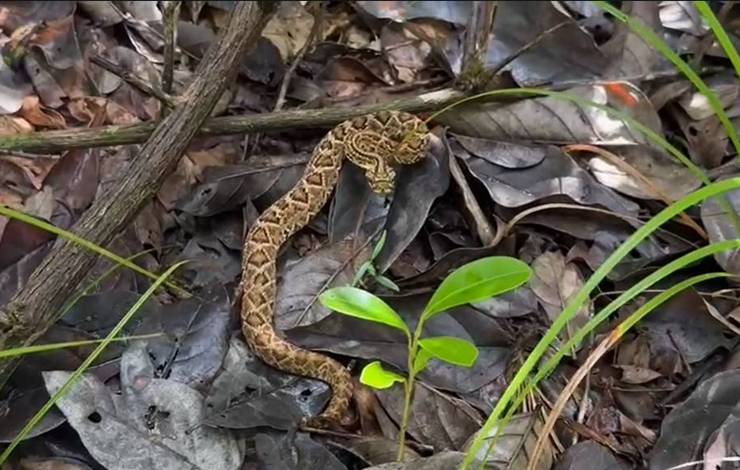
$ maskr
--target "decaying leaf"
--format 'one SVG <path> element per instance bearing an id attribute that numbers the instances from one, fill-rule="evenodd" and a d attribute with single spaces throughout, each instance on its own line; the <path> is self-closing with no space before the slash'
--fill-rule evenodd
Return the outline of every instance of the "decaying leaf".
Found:
<path id="1" fill-rule="evenodd" d="M 589 143 L 605 145 L 650 144 L 649 140 L 636 128 L 601 109 L 588 105 L 581 105 L 562 98 L 546 96 L 525 98 L 511 104 L 483 103 L 465 104 L 452 109 L 439 116 L 439 120 L 455 132 L 468 136 L 507 141 L 528 141 L 559 143 Z M 625 82 L 612 82 L 605 84 L 573 87 L 564 92 L 579 99 L 625 111 L 642 124 L 657 133 L 662 133 L 660 120 L 644 93 L 635 86 Z"/>
<path id="2" fill-rule="evenodd" d="M 207 413 L 203 416 L 204 424 L 220 428 L 233 429 L 249 429 L 267 426 L 273 429 L 285 430 L 290 428 L 297 420 L 303 416 L 316 414 L 324 407 L 328 398 L 329 387 L 321 381 L 299 378 L 278 372 L 262 363 L 248 349 L 242 339 L 233 337 L 230 341 L 224 362 L 205 399 Z"/>
<path id="3" fill-rule="evenodd" d="M 490 445 L 483 445 L 480 452 L 476 457 L 480 461 L 484 461 L 486 465 L 498 469 L 526 468 L 539 435 L 539 431 L 545 421 L 538 412 L 515 414 L 505 428 L 498 436 L 497 441 L 489 451 Z M 543 470 L 551 468 L 554 456 L 552 445 L 548 444 L 534 468 Z M 473 437 L 463 448 L 467 449 Z M 493 429 L 491 439 L 497 430 Z"/>
<path id="4" fill-rule="evenodd" d="M 158 468 L 169 469 L 181 468 L 185 462 L 192 462 L 198 467 L 214 465 L 224 469 L 238 469 L 241 465 L 244 448 L 235 437 L 224 431 L 202 426 L 205 411 L 200 394 L 185 384 L 164 379 L 141 376 L 142 369 L 148 368 L 146 352 L 140 347 L 132 347 L 123 358 L 122 393 L 112 393 L 94 376 L 86 374 L 57 404 L 96 460 L 111 469 L 149 469 L 155 461 Z M 70 372 L 54 371 L 43 374 L 50 394 L 55 393 L 70 376 Z"/>
<path id="5" fill-rule="evenodd" d="M 435 392 L 422 385 L 417 384 L 414 392 L 416 397 L 412 406 L 408 432 L 412 436 L 418 441 L 427 443 L 439 449 L 447 449 L 460 450 L 464 443 L 477 428 L 476 413 L 472 407 L 454 401 L 450 398 Z M 394 389 L 378 391 L 377 395 L 383 407 L 396 423 L 400 422 L 401 413 L 403 409 L 403 392 L 401 386 Z"/>
<path id="6" fill-rule="evenodd" d="M 740 373 L 735 369 L 719 372 L 699 384 L 695 391 L 683 402 L 673 409 L 663 421 L 660 436 L 649 456 L 649 468 L 659 470 L 701 459 L 709 442 L 711 450 L 711 436 L 718 431 L 726 420 L 735 421 L 738 408 L 738 389 L 740 385 Z M 711 453 L 717 452 L 716 447 Z"/>
<path id="7" fill-rule="evenodd" d="M 318 295 L 330 287 L 348 285 L 352 280 L 356 268 L 369 257 L 371 247 L 362 247 L 351 239 L 326 246 L 307 255 L 284 265 L 280 281 L 277 288 L 277 299 L 275 307 L 276 324 L 281 330 L 314 324 L 329 315 L 330 311 L 318 302 Z"/>
<path id="8" fill-rule="evenodd" d="M 531 288 L 547 313 L 551 322 L 555 320 L 570 302 L 572 298 L 580 291 L 584 283 L 583 276 L 575 264 L 566 262 L 565 256 L 557 252 L 546 252 L 533 261 L 532 266 L 534 275 L 529 284 Z M 582 327 L 591 317 L 592 308 L 588 302 L 578 312 L 568 324 L 567 332 L 568 336 L 561 339 L 564 343 L 574 332 Z"/>

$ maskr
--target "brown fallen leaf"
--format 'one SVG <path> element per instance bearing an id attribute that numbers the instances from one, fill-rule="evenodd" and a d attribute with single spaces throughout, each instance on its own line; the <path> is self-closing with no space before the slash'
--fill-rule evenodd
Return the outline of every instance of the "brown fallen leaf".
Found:
<path id="1" fill-rule="evenodd" d="M 307 41 L 314 23 L 314 17 L 298 2 L 282 2 L 277 10 L 265 27 L 262 32 L 262 36 L 270 40 L 277 48 L 283 61 L 287 63 L 292 60 L 296 53 L 302 49 Z"/>
<path id="2" fill-rule="evenodd" d="M 35 95 L 25 97 L 23 104 L 19 114 L 29 122 L 38 127 L 44 127 L 54 129 L 63 129 L 67 127 L 66 121 L 62 115 L 55 110 L 42 105 L 40 102 L 39 97 Z"/>
<path id="3" fill-rule="evenodd" d="M 574 263 L 566 263 L 565 257 L 559 252 L 545 252 L 533 261 L 532 266 L 534 274 L 531 280 L 530 287 L 542 304 L 551 321 L 555 320 L 572 298 L 580 291 L 584 283 L 583 276 Z M 568 324 L 569 335 L 584 325 L 591 315 L 592 309 L 590 303 L 580 308 L 578 313 Z"/>
<path id="4" fill-rule="evenodd" d="M 68 105 L 68 109 L 71 115 L 81 123 L 85 124 L 89 124 L 98 119 L 98 113 L 105 112 L 107 101 L 105 98 L 99 97 L 82 97 L 82 98 L 71 100 Z"/>
<path id="5" fill-rule="evenodd" d="M 46 177 L 58 162 L 56 159 L 42 158 L 32 158 L 18 157 L 9 155 L 1 157 L 4 161 L 20 169 L 27 180 L 35 189 L 40 190 Z"/>
<path id="6" fill-rule="evenodd" d="M 0 136 L 5 136 L 33 132 L 34 128 L 28 121 L 20 117 L 8 116 L 0 116 Z"/>

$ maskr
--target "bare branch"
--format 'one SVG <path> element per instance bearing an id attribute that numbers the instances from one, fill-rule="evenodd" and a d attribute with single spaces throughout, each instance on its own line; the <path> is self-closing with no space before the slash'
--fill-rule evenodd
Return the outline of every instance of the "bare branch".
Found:
<path id="1" fill-rule="evenodd" d="M 128 225 L 142 207 L 148 203 L 175 166 L 203 123 L 209 115 L 229 82 L 235 77 L 240 60 L 256 42 L 268 16 L 259 6 L 270 2 L 237 2 L 230 22 L 221 40 L 210 48 L 198 68 L 180 104 L 151 131 L 151 135 L 138 154 L 131 162 L 127 171 L 110 191 L 96 200 L 71 229 L 77 236 L 104 247 Z M 32 344 L 55 322 L 72 292 L 87 274 L 96 261 L 95 255 L 75 244 L 58 238 L 48 255 L 31 275 L 23 289 L 0 311 L 0 350 Z M 17 364 L 17 360 L 0 361 L 0 388 L 5 383 Z"/>

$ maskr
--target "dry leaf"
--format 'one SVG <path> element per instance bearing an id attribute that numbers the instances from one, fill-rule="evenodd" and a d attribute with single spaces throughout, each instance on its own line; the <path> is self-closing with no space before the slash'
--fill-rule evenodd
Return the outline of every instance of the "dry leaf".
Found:
<path id="1" fill-rule="evenodd" d="M 574 263 L 566 263 L 565 258 L 560 252 L 545 252 L 533 261 L 531 266 L 534 271 L 534 275 L 530 282 L 530 287 L 542 304 L 552 322 L 556 319 L 574 296 L 580 291 L 584 283 L 583 277 Z M 591 317 L 591 306 L 590 302 L 579 309 L 578 313 L 568 324 L 569 335 L 584 325 Z"/>
<path id="2" fill-rule="evenodd" d="M 39 98 L 35 96 L 28 96 L 23 100 L 23 104 L 20 115 L 33 125 L 40 127 L 45 127 L 53 129 L 63 129 L 67 127 L 64 117 L 57 111 L 41 105 Z"/>
<path id="3" fill-rule="evenodd" d="M 29 122 L 22 118 L 10 116 L 0 116 L 0 136 L 5 136 L 33 132 L 35 129 Z"/>
<path id="4" fill-rule="evenodd" d="M 32 184 L 35 189 L 40 190 L 46 177 L 58 162 L 58 160 L 45 158 L 31 158 L 19 157 L 8 155 L 1 158 L 6 162 L 12 164 L 18 168 L 21 169 L 27 180 Z"/>
<path id="5" fill-rule="evenodd" d="M 293 1 L 281 2 L 278 9 L 262 31 L 262 36 L 268 39 L 278 48 L 281 57 L 285 63 L 289 63 L 301 48 L 303 48 L 307 41 L 314 22 L 314 18 L 299 2 Z"/>

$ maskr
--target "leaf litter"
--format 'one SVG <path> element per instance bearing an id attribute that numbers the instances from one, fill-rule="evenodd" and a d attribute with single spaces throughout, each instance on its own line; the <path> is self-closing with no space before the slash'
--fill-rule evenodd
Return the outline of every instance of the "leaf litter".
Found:
<path id="1" fill-rule="evenodd" d="M 160 333 L 157 338 L 114 344 L 31 433 L 12 459 L 28 469 L 74 461 L 82 468 L 454 468 L 532 346 L 590 275 L 620 243 L 662 207 L 701 187 L 697 176 L 635 129 L 600 110 L 546 96 L 461 105 L 437 117 L 433 150 L 422 165 L 402 170 L 394 196 L 388 200 L 370 193 L 361 172 L 346 165 L 329 203 L 279 254 L 276 326 L 292 343 L 337 357 L 357 376 L 363 364 L 378 360 L 404 373 L 406 341 L 402 334 L 331 313 L 316 300 L 326 288 L 351 284 L 357 270 L 370 257 L 381 230 L 387 234 L 373 268 L 401 287 L 398 293 L 367 277 L 362 282 L 414 325 L 435 286 L 453 269 L 485 256 L 506 255 L 525 260 L 536 272 L 531 284 L 505 295 L 450 310 L 429 322 L 425 334 L 463 338 L 478 346 L 478 360 L 469 370 L 432 360 L 416 384 L 405 463 L 394 462 L 403 399 L 401 387 L 357 391 L 361 427 L 346 433 L 306 433 L 292 427 L 297 418 L 318 414 L 331 396 L 326 383 L 285 374 L 264 365 L 247 350 L 239 330 L 235 293 L 240 273 L 241 240 L 256 216 L 295 185 L 324 129 L 197 138 L 156 196 L 108 247 L 154 272 L 185 258 L 190 261 L 178 276 L 198 295 L 186 301 L 161 295 L 147 303 L 125 334 Z M 685 291 L 641 322 L 596 367 L 577 400 L 571 400 L 535 469 L 667 468 L 702 459 L 709 463 L 737 458 L 737 298 L 734 284 L 714 281 Z M 473 2 L 392 2 L 331 3 L 318 20 L 312 2 L 282 2 L 213 115 L 254 115 L 273 111 L 282 80 L 288 79 L 285 109 L 369 104 L 418 95 L 461 79 Z M 157 2 L 9 2 L 0 6 L 3 60 L 0 64 L 0 135 L 148 122 L 162 118 L 164 105 L 91 61 L 98 54 L 155 87 L 161 87 L 164 19 Z M 624 25 L 587 3 L 501 2 L 482 62 L 516 87 L 550 86 L 622 111 L 678 146 L 713 179 L 735 176 L 734 149 L 708 102 L 655 50 Z M 118 147 L 0 155 L 0 203 L 68 229 L 103 191 L 122 178 L 139 144 Z M 576 316 L 577 326 L 644 275 L 701 244 L 738 238 L 721 202 L 714 197 L 687 214 L 701 229 L 678 219 L 637 246 Z M 693 4 L 685 2 L 633 3 L 629 14 L 665 36 L 678 52 L 704 58 L 705 78 L 736 125 L 740 84 L 717 44 L 701 42 L 708 30 Z M 122 268 L 98 280 L 112 265 L 100 259 L 75 305 L 38 341 L 42 344 L 104 337 L 148 285 Z M 89 347 L 27 356 L 0 392 L 0 442 L 7 443 L 81 362 Z M 525 469 L 548 408 L 591 349 L 617 323 L 608 323 L 562 363 L 506 428 L 506 436 L 486 459 L 491 468 Z M 173 93 L 181 93 L 193 78 L 194 67 L 229 19 L 229 2 L 192 2 L 181 4 Z M 22 289 L 55 240 L 51 234 L 0 216 L 0 304 Z M 690 268 L 696 273 L 718 268 L 737 273 L 736 251 L 727 251 Z M 615 315 L 622 319 L 658 292 L 684 279 L 676 273 Z M 481 238 L 481 217 L 497 233 Z"/>

